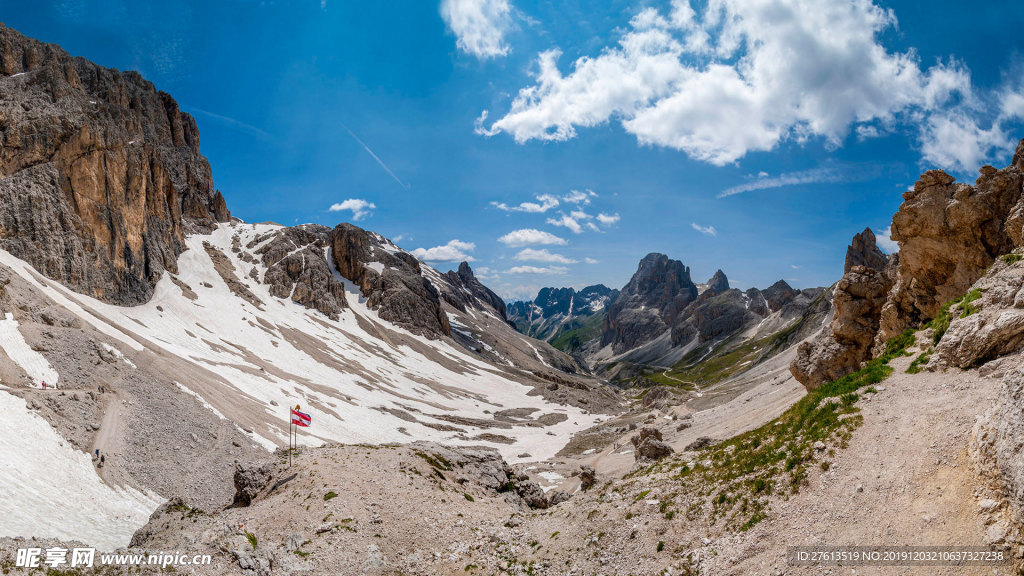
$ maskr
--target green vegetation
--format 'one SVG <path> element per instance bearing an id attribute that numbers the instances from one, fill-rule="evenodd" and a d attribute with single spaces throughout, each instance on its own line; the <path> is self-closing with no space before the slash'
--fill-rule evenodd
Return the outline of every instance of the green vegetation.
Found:
<path id="1" fill-rule="evenodd" d="M 475 500 L 473 496 L 467 493 L 464 493 L 464 496 L 467 501 L 471 502 L 475 502 Z"/>
<path id="2" fill-rule="evenodd" d="M 438 471 L 451 471 L 453 468 L 451 463 L 443 457 L 439 455 L 432 455 L 416 450 L 415 455 L 423 459 L 433 468 Z"/>
<path id="3" fill-rule="evenodd" d="M 954 317 L 953 307 L 958 307 L 960 310 L 960 318 L 964 318 L 976 312 L 978 309 L 970 304 L 982 297 L 980 289 L 973 289 L 962 296 L 948 302 L 941 307 L 935 318 L 926 324 L 926 327 L 934 329 L 933 342 L 937 345 L 942 337 L 948 329 L 950 324 Z"/>
<path id="4" fill-rule="evenodd" d="M 928 363 L 932 352 L 931 348 L 928 350 L 920 353 L 912 362 L 906 371 L 909 374 L 916 374 L 922 372 L 922 366 Z"/>
<path id="5" fill-rule="evenodd" d="M 329 492 L 325 493 L 323 497 L 324 501 L 328 501 L 338 496 L 338 494 L 333 491 L 327 491 Z"/>
<path id="6" fill-rule="evenodd" d="M 1002 261 L 1011 266 L 1024 259 L 1024 254 L 1016 253 L 1009 253 L 1001 256 Z"/>
<path id="7" fill-rule="evenodd" d="M 254 552 L 257 548 L 257 537 L 252 533 L 248 531 L 245 531 L 245 535 Z"/>
<path id="8" fill-rule="evenodd" d="M 853 432 L 863 421 L 856 403 L 864 389 L 882 381 L 892 373 L 891 360 L 906 354 L 906 348 L 914 343 L 914 332 L 909 330 L 887 341 L 883 356 L 871 361 L 861 370 L 814 389 L 779 417 L 765 425 L 703 450 L 695 462 L 687 463 L 676 457 L 633 472 L 628 477 L 659 471 L 668 471 L 683 485 L 708 496 L 712 523 L 722 520 L 730 530 L 745 531 L 765 518 L 770 495 L 779 491 L 797 492 L 806 481 L 809 466 L 826 452 L 814 449 L 817 442 L 846 448 Z M 821 460 L 818 465 L 825 471 L 830 464 Z"/>
<path id="9" fill-rule="evenodd" d="M 583 344 L 600 336 L 603 330 L 603 323 L 606 312 L 602 311 L 590 316 L 577 326 L 563 332 L 548 341 L 552 346 L 567 353 L 571 353 L 580 348 Z"/>
<path id="10" fill-rule="evenodd" d="M 661 552 L 664 548 L 665 543 L 663 542 L 665 541 L 659 541 L 657 545 L 657 552 Z"/>

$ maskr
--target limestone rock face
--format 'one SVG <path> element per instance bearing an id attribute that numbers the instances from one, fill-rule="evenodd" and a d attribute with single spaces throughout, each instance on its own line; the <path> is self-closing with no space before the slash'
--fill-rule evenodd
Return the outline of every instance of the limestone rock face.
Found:
<path id="1" fill-rule="evenodd" d="M 261 256 L 263 263 L 267 268 L 262 281 L 269 285 L 271 294 L 279 298 L 288 299 L 306 307 L 315 309 L 334 319 L 346 306 L 344 284 L 335 277 L 325 257 L 326 249 L 330 245 L 331 229 L 324 226 L 309 224 L 295 227 L 283 228 L 275 234 L 273 238 L 258 248 L 255 253 Z"/>
<path id="2" fill-rule="evenodd" d="M 636 461 L 647 460 L 658 460 L 674 453 L 673 449 L 664 442 L 662 435 L 658 429 L 651 427 L 643 427 L 638 434 L 630 439 L 634 447 L 634 456 Z"/>
<path id="3" fill-rule="evenodd" d="M 876 343 L 883 342 L 908 327 L 932 318 L 943 304 L 962 295 L 985 271 L 997 256 L 1008 253 L 1019 244 L 1023 212 L 1021 160 L 1019 149 L 1014 164 L 1000 171 L 985 165 L 974 186 L 955 182 L 952 176 L 937 170 L 928 171 L 918 180 L 913 189 L 904 193 L 904 202 L 893 218 L 891 238 L 901 244 L 893 294 L 882 313 L 881 330 Z"/>
<path id="4" fill-rule="evenodd" d="M 710 291 L 714 294 L 721 294 L 730 289 L 728 279 L 724 272 L 719 268 L 712 277 L 708 281 L 706 285 L 707 286 L 706 291 Z"/>
<path id="5" fill-rule="evenodd" d="M 230 218 L 222 195 L 214 189 L 210 166 L 199 150 L 199 134 L 193 118 L 179 110 L 176 101 L 134 72 L 118 72 L 69 55 L 57 46 L 38 42 L 0 25 L 0 247 L 31 263 L 38 271 L 77 291 L 114 303 L 129 305 L 147 301 L 164 269 L 176 272 L 176 259 L 184 248 L 184 234 L 192 230 L 205 231 Z"/>
<path id="6" fill-rule="evenodd" d="M 272 478 L 273 470 L 272 465 L 268 463 L 244 465 L 236 462 L 235 466 L 234 481 L 236 492 L 233 504 L 237 506 L 249 506 L 252 502 L 269 484 Z"/>
<path id="7" fill-rule="evenodd" d="M 1019 351 L 1024 345 L 1024 263 L 1017 262 L 1010 264 L 998 259 L 985 276 L 970 288 L 980 292 L 980 297 L 970 303 L 970 313 L 966 313 L 961 307 L 952 307 L 953 319 L 945 333 L 936 346 L 933 361 L 944 367 L 953 366 L 961 368 L 973 367 L 998 357 Z"/>
<path id="8" fill-rule="evenodd" d="M 888 257 L 877 247 L 875 235 L 870 228 L 866 227 L 864 231 L 854 236 L 847 250 L 846 259 L 844 267 L 844 274 L 848 272 L 855 266 L 864 266 L 879 271 L 884 271 L 888 264 Z"/>
<path id="9" fill-rule="evenodd" d="M 641 260 L 637 271 L 609 308 L 604 323 L 601 345 L 611 344 L 616 351 L 626 350 L 650 340 L 669 329 L 687 306 L 697 298 L 699 292 L 690 277 L 690 270 L 679 261 L 670 259 L 663 254 L 651 253 Z"/>
<path id="10" fill-rule="evenodd" d="M 423 274 L 419 261 L 411 255 L 396 248 L 381 236 L 348 223 L 343 223 L 334 228 L 331 234 L 331 256 L 340 274 L 357 285 L 371 308 L 377 309 L 381 318 L 417 333 L 432 337 L 451 336 L 451 331 L 448 319 L 442 309 L 439 292 Z"/>
<path id="11" fill-rule="evenodd" d="M 857 370 L 863 362 L 871 358 L 873 344 L 878 332 L 881 313 L 892 285 L 887 257 L 876 248 L 874 234 L 869 230 L 856 235 L 848 251 L 846 262 L 871 261 L 879 268 L 856 264 L 850 267 L 835 287 L 833 295 L 833 318 L 828 331 L 822 333 L 815 341 L 802 343 L 797 350 L 797 357 L 789 367 L 795 378 L 810 390 Z"/>
<path id="12" fill-rule="evenodd" d="M 457 271 L 449 271 L 444 275 L 454 290 L 442 292 L 443 298 L 453 306 L 461 311 L 465 312 L 467 306 L 472 306 L 475 301 L 482 301 L 494 309 L 502 319 L 507 319 L 507 312 L 505 303 L 499 296 L 480 282 L 475 276 L 471 268 L 467 262 L 461 262 Z"/>

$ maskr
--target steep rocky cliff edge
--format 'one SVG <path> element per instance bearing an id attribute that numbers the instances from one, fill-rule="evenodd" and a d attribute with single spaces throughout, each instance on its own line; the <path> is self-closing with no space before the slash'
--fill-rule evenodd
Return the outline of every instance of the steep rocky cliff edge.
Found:
<path id="1" fill-rule="evenodd" d="M 147 302 L 163 270 L 175 271 L 187 231 L 209 231 L 214 224 L 230 218 L 223 196 L 214 187 L 209 163 L 200 153 L 199 133 L 192 117 L 180 111 L 174 99 L 134 72 L 120 72 L 69 55 L 58 46 L 37 41 L 0 25 L 0 246 L 64 285 L 107 302 L 129 305 Z"/>

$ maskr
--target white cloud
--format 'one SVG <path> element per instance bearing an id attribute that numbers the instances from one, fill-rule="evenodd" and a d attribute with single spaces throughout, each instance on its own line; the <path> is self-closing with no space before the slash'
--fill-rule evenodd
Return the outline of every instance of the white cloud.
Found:
<path id="1" fill-rule="evenodd" d="M 491 205 L 503 211 L 516 212 L 539 213 L 544 213 L 551 209 L 559 205 L 559 198 L 548 194 L 536 196 L 537 202 L 523 202 L 516 206 L 510 206 L 504 203 L 495 202 L 491 202 Z"/>
<path id="2" fill-rule="evenodd" d="M 348 211 L 352 211 L 352 221 L 359 221 L 372 214 L 372 211 L 376 209 L 376 205 L 363 199 L 349 198 L 340 203 L 336 203 L 330 206 L 329 212 Z"/>
<path id="3" fill-rule="evenodd" d="M 581 210 L 572 210 L 568 215 L 562 212 L 559 218 L 549 218 L 545 221 L 551 225 L 564 227 L 576 234 L 580 234 L 583 230 L 584 224 L 589 229 L 596 231 L 600 231 L 595 224 L 586 221 L 593 219 L 593 216 Z"/>
<path id="4" fill-rule="evenodd" d="M 497 271 L 495 271 L 488 267 L 479 267 L 474 269 L 474 274 L 478 279 L 491 281 L 498 280 L 500 276 Z"/>
<path id="5" fill-rule="evenodd" d="M 882 251 L 888 254 L 893 254 L 899 251 L 899 244 L 891 239 L 891 225 L 890 225 L 876 235 L 876 244 Z"/>
<path id="6" fill-rule="evenodd" d="M 598 195 L 591 190 L 588 189 L 584 191 L 571 190 L 570 193 L 562 197 L 562 201 L 579 205 L 586 205 L 590 203 L 592 198 L 596 197 Z"/>
<path id="7" fill-rule="evenodd" d="M 577 262 L 577 261 L 556 253 L 552 253 L 545 249 L 536 249 L 526 248 L 516 254 L 515 259 L 522 261 L 532 261 L 565 264 L 572 264 Z"/>
<path id="8" fill-rule="evenodd" d="M 500 237 L 498 241 L 511 247 L 519 247 L 531 245 L 566 245 L 567 241 L 548 232 L 535 229 L 518 229 Z"/>
<path id="9" fill-rule="evenodd" d="M 557 67 L 558 49 L 539 53 L 534 84 L 520 90 L 507 113 L 487 127 L 485 114 L 478 122 L 478 131 L 489 136 L 505 131 L 521 143 L 532 139 L 561 141 L 575 137 L 577 127 L 592 127 L 616 120 L 641 143 L 682 150 L 693 158 L 717 165 L 729 164 L 751 151 L 770 150 L 787 138 L 801 142 L 818 136 L 834 147 L 840 144 L 854 126 L 875 122 L 890 123 L 903 117 L 914 121 L 948 103 L 955 93 L 970 93 L 970 75 L 960 65 L 938 63 L 924 71 L 914 51 L 890 52 L 877 41 L 880 34 L 897 26 L 894 14 L 865 0 L 712 0 L 695 12 L 688 0 L 674 0 L 668 16 L 651 7 L 636 15 L 615 46 L 607 47 L 596 56 L 577 58 L 566 75 Z"/>
<path id="10" fill-rule="evenodd" d="M 481 59 L 487 59 L 506 55 L 510 51 L 504 37 L 512 24 L 508 0 L 442 0 L 440 7 L 441 15 L 449 29 L 455 34 L 458 50 Z"/>
<path id="11" fill-rule="evenodd" d="M 590 264 L 596 264 L 600 262 L 599 260 L 588 257 L 586 258 L 585 259 L 585 263 Z"/>
<path id="12" fill-rule="evenodd" d="M 696 223 L 691 223 L 691 227 L 695 230 L 703 234 L 713 236 L 717 236 L 717 231 L 714 226 L 701 226 Z"/>
<path id="13" fill-rule="evenodd" d="M 606 225 L 611 225 L 619 222 L 620 218 L 619 214 L 609 215 L 603 213 L 599 213 L 596 218 L 601 224 Z"/>
<path id="14" fill-rule="evenodd" d="M 969 172 L 977 169 L 988 159 L 995 155 L 1012 151 L 1014 143 L 1001 127 L 1002 119 L 998 119 L 987 129 L 980 127 L 975 115 L 962 108 L 958 108 L 939 114 L 932 115 L 926 122 L 921 135 L 921 149 L 924 163 L 950 170 Z"/>
<path id="15" fill-rule="evenodd" d="M 791 264 L 791 268 L 795 270 L 800 269 L 800 266 L 793 264 Z"/>
<path id="16" fill-rule="evenodd" d="M 509 274 L 565 274 L 568 270 L 567 268 L 559 266 L 538 267 L 526 265 L 513 267 L 505 272 Z"/>
<path id="17" fill-rule="evenodd" d="M 772 176 L 764 172 L 760 172 L 754 180 L 728 188 L 717 195 L 718 199 L 746 192 L 784 187 L 805 184 L 867 181 L 879 177 L 889 166 L 878 164 L 838 164 Z"/>
<path id="18" fill-rule="evenodd" d="M 471 262 L 475 260 L 469 253 L 475 249 L 475 243 L 463 242 L 457 239 L 453 239 L 445 245 L 437 246 L 428 249 L 422 248 L 417 248 L 411 252 L 414 256 L 424 261 L 447 262 L 460 262 L 462 261 Z"/>

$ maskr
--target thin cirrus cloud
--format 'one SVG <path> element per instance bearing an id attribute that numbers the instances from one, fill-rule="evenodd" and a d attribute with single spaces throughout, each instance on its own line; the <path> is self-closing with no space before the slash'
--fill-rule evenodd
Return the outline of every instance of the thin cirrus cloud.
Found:
<path id="1" fill-rule="evenodd" d="M 349 198 L 340 203 L 332 204 L 329 208 L 329 212 L 352 211 L 352 221 L 359 221 L 372 214 L 376 208 L 376 204 L 363 199 L 353 198 Z"/>
<path id="2" fill-rule="evenodd" d="M 689 0 L 673 0 L 669 9 L 646 8 L 634 17 L 615 43 L 593 56 L 580 56 L 564 73 L 558 64 L 561 53 L 557 48 L 538 53 L 533 83 L 519 90 L 506 113 L 489 124 L 485 109 L 476 122 L 476 133 L 487 136 L 508 133 L 520 144 L 531 140 L 562 141 L 577 137 L 577 129 L 617 122 L 640 143 L 680 150 L 695 159 L 717 165 L 731 164 L 751 151 L 769 151 L 788 139 L 802 144 L 814 137 L 838 147 L 853 129 L 861 137 L 879 136 L 879 127 L 906 126 L 917 134 L 923 159 L 954 168 L 977 166 L 982 159 L 1012 147 L 1006 123 L 1024 118 L 1024 81 L 994 90 L 992 95 L 975 93 L 967 67 L 954 59 L 923 68 L 915 50 L 891 51 L 880 42 L 888 31 L 898 29 L 895 13 L 866 0 L 720 0 L 693 7 Z"/>
<path id="3" fill-rule="evenodd" d="M 786 173 L 775 176 L 762 172 L 755 178 L 747 182 L 726 189 L 717 195 L 719 199 L 747 192 L 771 189 L 804 184 L 831 183 L 845 183 L 869 181 L 878 178 L 887 172 L 898 171 L 900 167 L 895 164 L 837 164 Z"/>
<path id="4" fill-rule="evenodd" d="M 504 37 L 512 25 L 512 16 L 508 0 L 441 0 L 440 13 L 449 30 L 456 36 L 456 47 L 462 52 L 483 60 L 505 56 L 510 50 Z"/>
<path id="5" fill-rule="evenodd" d="M 569 270 L 565 267 L 559 266 L 550 266 L 540 267 L 528 265 L 522 266 L 514 266 L 505 272 L 509 274 L 552 274 L 557 275 L 564 274 Z"/>
<path id="6" fill-rule="evenodd" d="M 416 257 L 421 260 L 429 262 L 471 262 L 475 260 L 469 253 L 474 251 L 476 247 L 474 243 L 461 241 L 457 239 L 453 239 L 446 244 L 429 248 L 418 248 L 410 252 Z"/>
<path id="7" fill-rule="evenodd" d="M 531 245 L 566 245 L 568 242 L 564 239 L 548 232 L 530 228 L 514 230 L 500 237 L 498 241 L 510 247 L 521 247 Z"/>
<path id="8" fill-rule="evenodd" d="M 550 252 L 546 249 L 539 249 L 525 248 L 515 255 L 515 259 L 521 261 L 530 261 L 563 264 L 575 264 L 577 261 L 560 254 Z"/>
<path id="9" fill-rule="evenodd" d="M 702 226 L 696 223 L 691 223 L 691 227 L 695 230 L 703 234 L 715 237 L 717 236 L 717 229 L 713 226 Z"/>

